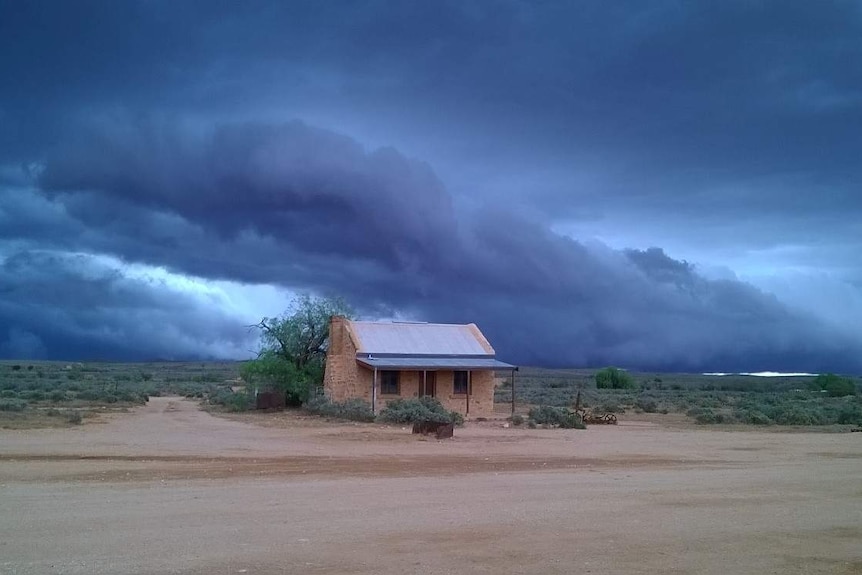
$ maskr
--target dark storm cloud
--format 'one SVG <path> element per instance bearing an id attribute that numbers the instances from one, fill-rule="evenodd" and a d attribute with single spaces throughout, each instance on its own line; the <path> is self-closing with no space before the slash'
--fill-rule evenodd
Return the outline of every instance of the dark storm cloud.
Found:
<path id="1" fill-rule="evenodd" d="M 87 229 L 108 229 L 112 238 L 123 238 L 115 220 L 144 221 L 158 214 L 173 214 L 180 221 L 168 256 L 158 242 L 143 238 L 141 242 L 120 239 L 109 252 L 130 258 L 124 247 L 132 246 L 134 259 L 173 266 L 174 271 L 254 282 L 262 276 L 285 285 L 343 294 L 362 310 L 394 310 L 437 321 L 477 321 L 507 357 L 522 363 L 559 364 L 621 363 L 644 368 L 711 369 L 761 369 L 777 363 L 797 369 L 819 369 L 826 366 L 855 367 L 846 350 L 861 345 L 783 306 L 774 298 L 738 281 L 707 281 L 689 264 L 672 259 L 659 249 L 622 252 L 556 235 L 541 221 L 533 221 L 500 207 L 455 213 L 448 194 L 426 165 L 403 157 L 392 149 L 367 151 L 346 137 L 298 123 L 226 125 L 189 134 L 170 123 L 141 120 L 114 123 L 108 131 L 96 128 L 58 148 L 41 173 L 40 184 L 71 219 L 87 218 Z M 118 209 L 98 209 L 104 202 Z"/>
<path id="2" fill-rule="evenodd" d="M 523 189 L 477 185 L 474 194 L 544 197 L 544 211 L 553 217 L 576 215 L 585 201 L 604 208 L 663 211 L 667 208 L 703 216 L 705 194 L 712 214 L 737 215 L 747 209 L 799 213 L 860 205 L 858 151 L 862 146 L 862 73 L 856 64 L 862 57 L 862 11 L 855 2 L 727 2 L 707 4 L 600 2 L 540 5 L 515 2 L 419 2 L 251 3 L 239 10 L 232 3 L 75 3 L 14 3 L 7 8 L 0 33 L 0 69 L 11 81 L 3 102 L 7 148 L 20 153 L 31 138 L 38 150 L 75 124 L 69 120 L 78 112 L 117 107 L 203 113 L 311 115 L 328 126 L 347 120 L 387 141 L 405 144 L 449 173 L 471 175 L 476 182 L 551 171 L 557 175 Z M 597 186 L 577 185 L 585 173 Z"/>
<path id="3" fill-rule="evenodd" d="M 632 247 L 670 245 L 735 252 L 801 246 L 806 266 L 841 271 L 841 289 L 858 290 L 859 227 L 862 135 L 862 9 L 857 2 L 578 2 L 246 2 L 0 2 L 0 254 L 36 253 L 41 249 L 111 255 L 199 276 L 341 293 L 372 313 L 402 312 L 437 321 L 477 320 L 510 359 L 525 363 L 603 363 L 719 370 L 857 368 L 859 332 L 836 333 L 741 281 L 707 281 L 697 268 L 657 249 L 617 251 L 597 242 L 568 239 L 551 231 L 569 225 Z M 39 349 L 40 332 L 30 324 L 12 324 L 7 349 Z M 200 315 L 177 312 L 175 321 L 194 335 Z"/>
<path id="4" fill-rule="evenodd" d="M 167 122 L 136 121 L 129 125 L 118 119 L 106 131 L 86 132 L 60 147 L 51 157 L 40 181 L 43 188 L 52 191 L 105 192 L 98 202 L 119 202 L 119 206 L 87 206 L 86 213 L 95 220 L 113 219 L 123 202 L 173 213 L 229 237 L 249 228 L 311 253 L 338 253 L 387 262 L 398 259 L 424 263 L 441 252 L 425 252 L 435 235 L 442 240 L 452 235 L 455 225 L 450 199 L 428 166 L 408 159 L 390 149 L 381 149 L 367 155 L 357 143 L 345 137 L 297 123 L 276 126 L 260 125 L 235 125 L 218 128 L 199 137 L 185 135 Z M 366 231 L 375 228 L 377 235 L 370 237 Z"/>
<path id="5" fill-rule="evenodd" d="M 217 358 L 243 351 L 251 345 L 248 334 L 237 319 L 204 302 L 153 278 L 129 277 L 118 267 L 96 257 L 80 254 L 25 251 L 17 252 L 0 261 L 0 351 L 0 357 L 25 359 L 62 358 L 114 360 L 165 360 L 195 358 Z"/>

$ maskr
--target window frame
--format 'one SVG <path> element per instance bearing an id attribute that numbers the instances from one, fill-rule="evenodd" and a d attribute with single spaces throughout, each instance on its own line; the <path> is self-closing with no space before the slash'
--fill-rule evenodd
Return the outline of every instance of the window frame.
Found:
<path id="1" fill-rule="evenodd" d="M 453 373 L 453 395 L 470 395 L 471 393 L 470 387 L 471 379 L 469 370 L 455 370 Z M 464 374 L 463 387 L 459 387 L 458 374 Z"/>
<path id="2" fill-rule="evenodd" d="M 380 391 L 381 395 L 400 395 L 400 371 L 396 370 L 379 370 L 380 382 Z M 391 392 L 393 384 L 395 392 Z M 392 380 L 387 381 L 391 376 Z"/>

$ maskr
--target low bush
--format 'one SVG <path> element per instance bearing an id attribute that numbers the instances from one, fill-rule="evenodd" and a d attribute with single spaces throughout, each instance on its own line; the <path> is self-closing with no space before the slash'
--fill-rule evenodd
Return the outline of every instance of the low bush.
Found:
<path id="1" fill-rule="evenodd" d="M 599 402 L 593 407 L 593 411 L 605 413 L 625 413 L 625 409 L 617 398 L 608 398 Z"/>
<path id="2" fill-rule="evenodd" d="M 733 417 L 723 413 L 713 411 L 712 409 L 707 408 L 702 410 L 700 414 L 695 417 L 695 421 L 699 424 L 715 424 L 732 423 L 736 420 Z"/>
<path id="3" fill-rule="evenodd" d="M 572 412 L 568 412 L 563 415 L 558 424 L 560 428 L 569 429 L 586 429 L 586 425 L 584 423 L 582 418 L 579 414 Z"/>
<path id="4" fill-rule="evenodd" d="M 448 412 L 438 399 L 426 396 L 421 398 L 399 399 L 388 402 L 386 407 L 381 411 L 377 418 L 380 422 L 398 424 L 422 422 L 451 423 L 458 425 L 463 425 L 463 417 L 457 412 Z"/>
<path id="5" fill-rule="evenodd" d="M 586 427 L 580 415 L 565 408 L 561 408 L 549 406 L 538 406 L 531 409 L 529 413 L 530 421 L 542 425 L 552 425 L 566 428 L 585 429 Z"/>
<path id="6" fill-rule="evenodd" d="M 858 404 L 850 404 L 842 406 L 838 411 L 836 419 L 836 423 L 841 424 L 856 424 L 862 426 L 862 405 Z"/>
<path id="7" fill-rule="evenodd" d="M 737 422 L 754 425 L 770 425 L 774 423 L 772 419 L 762 412 L 755 409 L 742 409 L 734 411 L 734 416 Z"/>
<path id="8" fill-rule="evenodd" d="M 0 389 L 7 390 L 18 391 L 21 389 L 21 385 L 19 382 L 10 380 L 0 380 Z"/>
<path id="9" fill-rule="evenodd" d="M 635 407 L 647 413 L 654 413 L 658 411 L 658 404 L 657 400 L 652 397 L 648 396 L 640 396 L 635 403 Z"/>
<path id="10" fill-rule="evenodd" d="M 45 399 L 45 395 L 43 391 L 39 390 L 32 390 L 19 393 L 19 397 L 26 400 L 33 401 L 40 401 Z"/>
<path id="11" fill-rule="evenodd" d="M 565 408 L 559 408 L 546 405 L 531 408 L 528 414 L 531 421 L 541 425 L 548 424 L 556 424 L 560 419 Z"/>
<path id="12" fill-rule="evenodd" d="M 520 414 L 516 414 L 512 416 L 512 423 L 514 426 L 518 426 L 523 425 L 524 421 L 524 417 Z"/>
<path id="13" fill-rule="evenodd" d="M 819 414 L 815 411 L 802 406 L 785 404 L 777 406 L 773 409 L 771 415 L 773 420 L 780 425 L 799 425 L 803 426 L 818 425 L 822 424 Z"/>
<path id="14" fill-rule="evenodd" d="M 252 403 L 247 391 L 238 392 L 234 392 L 229 389 L 221 389 L 210 395 L 208 400 L 210 404 L 223 406 L 227 411 L 236 412 L 241 412 L 246 411 L 250 408 Z"/>
<path id="15" fill-rule="evenodd" d="M 330 417 L 354 421 L 369 422 L 374 421 L 375 417 L 370 405 L 366 402 L 360 399 L 353 399 L 342 402 L 333 402 L 324 396 L 317 396 L 308 400 L 303 407 L 307 411 L 313 414 Z"/>
<path id="16" fill-rule="evenodd" d="M 19 399 L 8 398 L 0 399 L 0 411 L 13 412 L 18 412 L 22 411 L 26 409 L 28 405 L 26 401 Z"/>
<path id="17" fill-rule="evenodd" d="M 77 393 L 77 398 L 84 401 L 96 401 L 102 398 L 102 394 L 98 390 L 92 389 L 83 389 Z"/>

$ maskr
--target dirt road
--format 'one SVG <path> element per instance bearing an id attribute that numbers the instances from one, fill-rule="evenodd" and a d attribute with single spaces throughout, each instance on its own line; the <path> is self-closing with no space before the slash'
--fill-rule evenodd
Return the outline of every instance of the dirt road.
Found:
<path id="1" fill-rule="evenodd" d="M 398 428 L 326 424 L 294 417 L 244 418 L 263 425 L 214 417 L 177 398 L 153 398 L 148 406 L 131 413 L 68 430 L 0 431 L 0 574 L 319 573 L 862 573 L 862 439 L 855 434 L 744 432 L 666 428 L 645 422 L 580 431 L 505 429 L 488 425 L 467 426 L 452 441 L 421 440 Z"/>

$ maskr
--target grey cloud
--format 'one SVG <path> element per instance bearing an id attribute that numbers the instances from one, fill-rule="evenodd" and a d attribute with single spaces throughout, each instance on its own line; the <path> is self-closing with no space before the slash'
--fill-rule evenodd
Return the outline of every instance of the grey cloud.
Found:
<path id="1" fill-rule="evenodd" d="M 0 356 L 8 358 L 25 358 L 131 360 L 214 358 L 237 355 L 253 346 L 239 318 L 227 316 L 204 297 L 196 297 L 151 278 L 129 277 L 122 269 L 94 256 L 51 252 L 17 251 L 6 256 L 0 265 L 0 325 L 9 326 L 5 333 L 0 332 Z"/>
<path id="2" fill-rule="evenodd" d="M 486 329 L 502 355 L 524 364 L 622 364 L 651 369 L 764 369 L 779 363 L 792 369 L 856 369 L 850 350 L 860 348 L 860 342 L 785 306 L 775 298 L 739 281 L 704 279 L 692 265 L 669 258 L 661 249 L 617 251 L 597 243 L 583 243 L 555 234 L 544 224 L 518 215 L 502 207 L 454 213 L 447 192 L 426 165 L 405 158 L 393 150 L 367 152 L 348 138 L 299 124 L 220 126 L 201 144 L 192 147 L 183 131 L 159 127 L 159 138 L 151 138 L 152 127 L 135 123 L 112 132 L 110 138 L 94 137 L 73 140 L 74 154 L 62 152 L 48 162 L 41 181 L 56 202 L 117 203 L 126 218 L 175 213 L 181 220 L 173 256 L 144 238 L 137 245 L 132 238 L 116 243 L 117 256 L 131 246 L 137 259 L 170 264 L 178 272 L 251 281 L 255 278 L 345 295 L 362 310 L 393 309 L 435 321 L 476 321 Z M 111 225 L 110 212 L 96 213 L 87 228 Z M 200 260 L 198 247 L 214 240 L 206 261 Z M 68 210 L 70 214 L 85 213 L 86 203 Z M 303 218 L 308 225 L 290 225 Z"/>
<path id="3" fill-rule="evenodd" d="M 785 264 L 840 271 L 840 294 L 858 288 L 858 229 L 862 101 L 862 13 L 857 2 L 727 2 L 707 4 L 616 2 L 547 3 L 423 2 L 224 2 L 0 2 L 0 227 L 7 253 L 44 249 L 113 255 L 200 276 L 344 293 L 370 313 L 408 312 L 435 320 L 478 319 L 504 352 L 525 363 L 629 363 L 643 366 L 753 370 L 791 364 L 801 370 L 858 366 L 859 335 L 848 329 L 840 334 L 742 282 L 706 280 L 697 267 L 669 256 L 692 258 L 682 247 L 715 257 L 707 265 L 728 265 L 729 256 L 774 250 Z M 551 231 L 574 221 L 588 232 L 631 247 L 663 246 L 665 250 L 619 252 L 601 244 L 565 238 Z M 357 142 L 392 143 L 397 149 L 366 149 Z M 802 245 L 801 255 L 786 256 L 787 246 Z"/>
<path id="4" fill-rule="evenodd" d="M 46 348 L 40 337 L 30 332 L 17 327 L 11 327 L 5 335 L 5 339 L 0 333 L 0 357 L 19 359 L 44 359 L 48 357 L 48 353 Z"/>
<path id="5" fill-rule="evenodd" d="M 97 191 L 108 204 L 96 218 L 111 219 L 115 201 L 171 212 L 226 235 L 235 235 L 248 227 L 312 253 L 341 253 L 381 260 L 425 261 L 436 254 L 422 252 L 435 235 L 449 238 L 456 228 L 450 198 L 429 167 L 385 148 L 367 153 L 353 140 L 297 122 L 275 126 L 258 124 L 222 126 L 200 137 L 188 136 L 163 122 L 136 121 L 129 125 L 121 121 L 111 125 L 122 127 L 121 133 L 90 131 L 60 147 L 50 158 L 40 181 L 43 188 L 50 191 Z M 369 226 L 377 232 L 373 237 L 366 233 Z"/>

